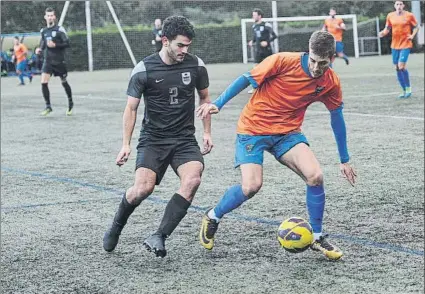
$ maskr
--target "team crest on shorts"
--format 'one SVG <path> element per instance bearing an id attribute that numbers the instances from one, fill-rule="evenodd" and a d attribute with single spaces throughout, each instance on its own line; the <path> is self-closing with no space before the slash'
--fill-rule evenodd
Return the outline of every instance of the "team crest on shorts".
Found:
<path id="1" fill-rule="evenodd" d="M 246 150 L 246 151 L 250 153 L 252 150 L 254 146 L 254 144 L 249 144 L 245 146 Z"/>
<path id="2" fill-rule="evenodd" d="M 190 72 L 183 72 L 182 75 L 182 80 L 183 84 L 188 85 L 191 83 L 191 77 Z"/>

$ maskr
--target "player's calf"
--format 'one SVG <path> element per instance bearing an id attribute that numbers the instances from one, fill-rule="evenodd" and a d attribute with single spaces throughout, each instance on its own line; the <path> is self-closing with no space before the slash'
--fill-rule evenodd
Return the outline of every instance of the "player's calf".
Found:
<path id="1" fill-rule="evenodd" d="M 109 229 L 105 233 L 103 239 L 103 246 L 104 250 L 110 252 L 114 250 L 118 243 L 120 235 L 123 229 L 126 224 L 129 217 L 133 212 L 138 205 L 134 205 L 129 203 L 126 198 L 125 193 L 115 215 L 112 224 Z"/>

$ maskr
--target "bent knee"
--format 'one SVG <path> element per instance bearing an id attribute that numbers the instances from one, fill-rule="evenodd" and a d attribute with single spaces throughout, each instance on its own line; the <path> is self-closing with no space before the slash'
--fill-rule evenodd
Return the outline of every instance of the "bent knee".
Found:
<path id="1" fill-rule="evenodd" d="M 155 185 L 156 184 L 145 183 L 143 183 L 137 186 L 134 186 L 136 199 L 141 201 L 142 200 L 146 198 L 150 195 L 151 195 L 154 189 Z"/>
<path id="2" fill-rule="evenodd" d="M 321 170 L 319 170 L 306 177 L 306 181 L 307 185 L 312 186 L 318 186 L 323 184 L 323 174 Z"/>
<path id="3" fill-rule="evenodd" d="M 242 188 L 243 194 L 249 198 L 253 197 L 261 188 L 262 187 L 262 183 L 260 180 L 259 182 L 249 183 L 244 183 L 242 186 Z"/>
<path id="4" fill-rule="evenodd" d="M 201 182 L 201 177 L 200 175 L 196 175 L 196 176 L 187 177 L 183 179 L 181 185 L 184 190 L 195 190 L 200 186 Z"/>

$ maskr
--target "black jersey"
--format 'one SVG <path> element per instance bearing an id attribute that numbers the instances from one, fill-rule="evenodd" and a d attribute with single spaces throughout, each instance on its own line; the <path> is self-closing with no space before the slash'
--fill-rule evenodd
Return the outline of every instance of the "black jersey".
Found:
<path id="1" fill-rule="evenodd" d="M 253 40 L 252 38 L 252 40 L 256 45 L 257 50 L 263 50 L 263 48 L 270 49 L 271 51 L 271 42 L 276 39 L 277 36 L 274 32 L 270 23 L 260 22 L 262 23 L 254 23 L 252 27 Z M 261 47 L 260 43 L 263 41 L 267 41 L 269 43 L 267 47 Z"/>
<path id="2" fill-rule="evenodd" d="M 144 96 L 145 110 L 142 125 L 141 134 L 151 134 L 158 137 L 167 137 L 174 138 L 185 136 L 193 135 L 195 131 L 194 121 L 195 101 L 195 89 L 202 90 L 209 86 L 209 80 L 207 71 L 203 62 L 199 57 L 191 54 L 186 55 L 183 62 L 171 65 L 166 65 L 157 52 L 145 58 L 135 66 L 132 72 L 127 92 L 127 95 L 137 98 Z"/>
<path id="3" fill-rule="evenodd" d="M 51 64 L 59 64 L 65 62 L 65 48 L 69 47 L 69 40 L 65 30 L 62 26 L 56 25 L 52 27 L 47 27 L 41 30 L 41 35 L 40 48 L 44 53 L 44 62 Z M 46 43 L 50 40 L 56 44 L 56 47 L 52 48 L 48 47 Z"/>

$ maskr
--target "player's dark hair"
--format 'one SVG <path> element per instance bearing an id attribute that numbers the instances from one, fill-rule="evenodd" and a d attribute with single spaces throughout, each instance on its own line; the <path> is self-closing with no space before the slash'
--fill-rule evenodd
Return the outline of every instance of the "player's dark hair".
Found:
<path id="1" fill-rule="evenodd" d="M 55 15 L 55 11 L 52 7 L 48 7 L 47 9 L 46 7 L 45 13 L 49 12 L 53 12 Z"/>
<path id="2" fill-rule="evenodd" d="M 162 30 L 163 36 L 167 37 L 167 39 L 171 41 L 173 40 L 179 35 L 185 36 L 191 40 L 195 37 L 195 33 L 193 25 L 188 21 L 186 17 L 182 16 L 172 16 L 168 17 L 164 20 Z"/>
<path id="3" fill-rule="evenodd" d="M 256 8 L 252 10 L 254 11 L 252 12 L 256 12 L 259 16 L 263 17 L 264 14 L 262 10 L 258 8 Z"/>
<path id="4" fill-rule="evenodd" d="M 19 40 L 20 40 L 19 36 L 14 36 L 14 39 Z"/>
<path id="5" fill-rule="evenodd" d="M 326 57 L 332 58 L 335 54 L 336 48 L 336 44 L 335 39 L 329 32 L 325 31 L 315 31 L 311 36 L 309 40 L 309 47 L 313 53 L 323 58 L 328 58 Z"/>

